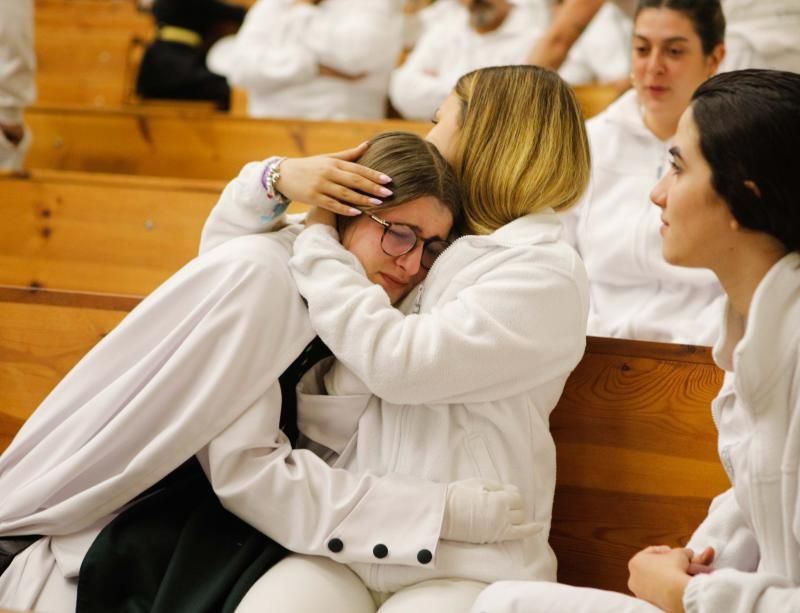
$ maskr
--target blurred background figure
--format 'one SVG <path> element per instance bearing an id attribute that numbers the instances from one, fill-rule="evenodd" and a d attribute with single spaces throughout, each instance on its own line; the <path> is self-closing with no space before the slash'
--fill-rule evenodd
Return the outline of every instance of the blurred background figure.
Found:
<path id="1" fill-rule="evenodd" d="M 630 58 L 632 27 L 632 20 L 613 3 L 606 3 L 600 10 L 570 50 L 565 62 L 557 72 L 571 85 L 600 84 L 616 84 L 622 92 L 631 86 L 629 76 L 631 68 Z"/>
<path id="2" fill-rule="evenodd" d="M 796 72 L 800 72 L 800 0 L 723 0 L 723 6 L 728 24 L 726 41 L 727 55 L 719 71 L 728 71 L 749 68 L 768 68 Z"/>
<path id="3" fill-rule="evenodd" d="M 36 92 L 34 79 L 36 66 L 33 42 L 33 0 L 0 0 L 0 170 L 14 170 L 21 169 L 25 153 L 30 145 L 31 136 L 23 121 L 23 110 L 33 103 Z"/>
<path id="4" fill-rule="evenodd" d="M 376 119 L 384 117 L 389 76 L 402 50 L 403 13 L 401 0 L 259 0 L 251 8 L 241 29 L 236 35 L 219 41 L 210 52 L 208 62 L 210 69 L 225 75 L 231 85 L 246 90 L 248 102 L 248 115 L 256 117 L 295 117 L 309 119 Z"/>
<path id="5" fill-rule="evenodd" d="M 722 5 L 728 27 L 726 42 L 728 53 L 719 71 L 724 71 L 748 68 L 769 68 L 800 72 L 800 2 L 796 0 L 723 0 Z M 554 69 L 560 68 L 573 45 L 604 4 L 611 4 L 603 0 L 564 0 L 553 21 L 535 44 L 528 58 L 530 63 Z M 636 5 L 635 0 L 614 0 L 614 4 L 626 15 L 633 16 Z M 687 5 L 701 5 L 701 2 L 687 2 Z"/>
<path id="6" fill-rule="evenodd" d="M 393 106 L 404 118 L 428 120 L 446 97 L 460 76 L 475 69 L 491 66 L 524 63 L 527 53 L 549 21 L 549 9 L 545 0 L 462 0 L 424 28 L 415 46 L 404 63 L 393 73 L 390 85 L 390 98 Z"/>
<path id="7" fill-rule="evenodd" d="M 577 248 L 588 270 L 591 294 L 588 333 L 592 335 L 664 342 L 709 345 L 716 340 L 724 295 L 717 279 L 709 270 L 672 266 L 661 255 L 661 211 L 650 203 L 651 186 L 669 169 L 668 154 L 679 120 L 697 87 L 716 72 L 724 55 L 725 23 L 720 0 L 640 0 L 635 14 L 631 55 L 633 88 L 587 123 L 592 159 L 592 176 L 589 190 L 575 207 L 562 215 L 568 240 Z"/>
<path id="8" fill-rule="evenodd" d="M 206 66 L 206 56 L 209 46 L 222 36 L 236 31 L 244 20 L 246 9 L 220 0 L 154 0 L 151 10 L 158 26 L 157 36 L 147 49 L 141 62 L 136 87 L 138 95 L 144 98 L 198 100 L 213 101 L 219 109 L 226 110 L 230 107 L 230 89 L 225 78 L 210 71 Z"/>

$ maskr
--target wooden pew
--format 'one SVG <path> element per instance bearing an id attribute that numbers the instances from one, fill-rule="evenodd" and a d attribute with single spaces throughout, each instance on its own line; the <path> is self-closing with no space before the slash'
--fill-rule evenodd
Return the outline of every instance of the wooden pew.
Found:
<path id="1" fill-rule="evenodd" d="M 722 383 L 722 371 L 713 364 L 709 348 L 611 339 L 589 338 L 585 356 L 571 376 L 560 401 L 551 418 L 551 428 L 556 442 L 558 469 L 551 542 L 559 561 L 558 578 L 562 583 L 626 591 L 628 559 L 639 549 L 651 544 L 684 545 L 706 513 L 710 499 L 730 486 L 716 453 L 716 432 L 710 414 L 710 404 Z"/>
<path id="2" fill-rule="evenodd" d="M 130 64 L 132 46 L 138 41 L 150 40 L 153 36 L 155 28 L 152 16 L 137 9 L 135 2 L 127 0 L 35 0 L 35 44 L 37 59 L 37 104 L 76 104 L 97 107 L 119 107 L 125 103 L 130 93 L 136 67 Z"/>
<path id="3" fill-rule="evenodd" d="M 145 295 L 197 254 L 202 226 L 224 187 L 224 182 L 180 179 L 151 178 L 62 171 L 35 171 L 28 177 L 0 176 L 0 190 L 7 201 L 0 233 L 0 284 L 45 288 Z M 292 212 L 304 211 L 304 205 L 292 205 Z"/>
<path id="4" fill-rule="evenodd" d="M 262 120 L 216 114 L 168 111 L 161 109 L 114 110 L 49 107 L 36 107 L 26 112 L 26 120 L 35 136 L 26 164 L 30 167 L 81 171 L 226 180 L 236 175 L 244 163 L 274 155 L 298 156 L 332 152 L 352 147 L 378 133 L 389 130 L 408 130 L 424 135 L 430 128 L 430 123 L 395 120 L 373 121 L 341 121 Z"/>
<path id="5" fill-rule="evenodd" d="M 551 421 L 558 454 L 558 470 L 551 543 L 559 560 L 559 580 L 565 583 L 626 591 L 628 557 L 648 544 L 683 545 L 705 514 L 710 498 L 727 488 L 727 480 L 716 457 L 715 434 L 708 405 L 721 384 L 721 372 L 713 365 L 707 348 L 589 337 L 585 357 L 572 374 Z M 26 418 L 73 365 L 124 317 L 137 302 L 137 298 L 0 287 L 0 451 L 5 447 Z"/>

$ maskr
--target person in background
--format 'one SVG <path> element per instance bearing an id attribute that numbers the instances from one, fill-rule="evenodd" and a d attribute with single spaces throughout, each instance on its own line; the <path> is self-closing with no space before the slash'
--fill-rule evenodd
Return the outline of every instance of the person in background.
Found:
<path id="1" fill-rule="evenodd" d="M 236 31 L 244 19 L 246 12 L 244 7 L 228 3 L 222 0 L 155 0 L 151 9 L 158 26 L 156 38 L 146 49 L 139 68 L 136 85 L 137 94 L 143 98 L 154 99 L 206 100 L 214 102 L 220 110 L 228 110 L 230 105 L 230 89 L 224 77 L 214 73 L 206 67 L 206 56 L 209 46 L 223 34 Z"/>
<path id="2" fill-rule="evenodd" d="M 377 119 L 385 117 L 389 76 L 402 50 L 402 8 L 398 0 L 260 0 L 251 7 L 240 31 L 234 36 L 222 39 L 209 52 L 208 65 L 214 71 L 225 75 L 231 85 L 247 91 L 248 115 L 255 117 L 294 117 L 308 119 Z"/>
<path id="3" fill-rule="evenodd" d="M 455 5 L 436 21 L 429 24 L 402 65 L 393 72 L 389 92 L 392 105 L 406 119 L 429 120 L 463 74 L 482 67 L 523 63 L 526 53 L 548 20 L 548 11 L 544 1 L 533 2 L 518 0 L 461 0 L 461 7 Z"/>
<path id="4" fill-rule="evenodd" d="M 800 72 L 800 4 L 794 0 L 723 0 L 722 4 L 728 25 L 728 52 L 726 61 L 721 65 L 720 70 L 733 70 L 747 68 L 770 68 Z M 603 5 L 606 0 L 564 0 L 563 5 L 550 25 L 532 49 L 528 57 L 530 63 L 557 70 L 566 59 L 570 49 Z M 614 0 L 615 4 L 625 13 L 632 16 L 636 5 L 636 0 Z M 702 7 L 703 2 L 697 2 L 698 8 Z"/>
<path id="5" fill-rule="evenodd" d="M 681 115 L 688 105 L 693 91 L 716 71 L 724 55 L 725 22 L 719 0 L 639 0 L 633 31 L 632 68 L 633 88 L 587 124 L 593 159 L 591 186 L 582 201 L 562 217 L 571 240 L 585 262 L 590 280 L 591 302 L 588 332 L 593 335 L 667 342 L 710 345 L 715 341 L 723 293 L 715 277 L 708 271 L 676 267 L 663 260 L 660 253 L 660 212 L 649 204 L 649 192 L 653 182 L 667 170 L 667 153 Z"/>
<path id="6" fill-rule="evenodd" d="M 795 150 L 800 134 L 800 74 L 779 71 L 748 70 L 719 74 L 701 85 L 681 119 L 671 152 L 671 169 L 652 191 L 652 200 L 661 212 L 662 256 L 673 265 L 712 270 L 726 292 L 725 307 L 721 321 L 722 333 L 713 350 L 714 361 L 725 371 L 725 383 L 711 407 L 718 430 L 718 450 L 732 487 L 713 501 L 708 514 L 685 548 L 650 546 L 631 558 L 628 587 L 638 599 L 620 593 L 537 582 L 501 582 L 488 587 L 477 600 L 471 613 L 552 613 L 566 611 L 573 613 L 771 613 L 800 611 L 800 257 L 800 208 L 796 191 L 800 159 Z"/>
<path id="7" fill-rule="evenodd" d="M 24 124 L 23 113 L 24 109 L 32 104 L 36 96 L 35 78 L 34 25 L 33 0 L 10 0 L 0 2 L 0 170 L 17 170 L 21 168 L 31 141 L 31 132 Z"/>
<path id="8" fill-rule="evenodd" d="M 628 16 L 622 13 L 614 3 L 607 3 L 601 9 L 572 48 L 565 62 L 557 71 L 570 85 L 583 85 L 592 84 L 615 85 L 622 93 L 630 87 L 631 43 L 632 23 Z"/>

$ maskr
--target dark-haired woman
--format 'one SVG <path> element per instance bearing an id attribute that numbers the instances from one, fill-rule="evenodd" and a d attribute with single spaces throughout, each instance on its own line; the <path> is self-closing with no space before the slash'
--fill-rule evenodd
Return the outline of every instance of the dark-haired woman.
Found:
<path id="1" fill-rule="evenodd" d="M 666 611 L 670 613 L 764 613 L 800 611 L 800 206 L 796 184 L 800 163 L 795 147 L 800 137 L 800 74 L 755 69 L 719 75 L 702 85 L 694 95 L 691 107 L 682 115 L 671 153 L 672 168 L 651 193 L 662 219 L 662 256 L 672 265 L 712 269 L 727 294 L 721 334 L 714 348 L 714 359 L 726 374 L 726 383 L 711 408 L 719 431 L 719 454 L 733 487 L 713 501 L 708 515 L 685 548 L 649 547 L 630 560 L 629 588 L 640 600 L 617 593 L 540 583 L 497 583 L 483 592 L 472 611 L 486 613 L 567 611 L 601 613 Z"/>
<path id="2" fill-rule="evenodd" d="M 719 0 L 698 3 L 691 0 L 641 0 L 636 10 L 632 54 L 633 89 L 586 124 L 592 151 L 592 181 L 582 202 L 562 216 L 589 273 L 591 298 L 588 334 L 644 340 L 709 345 L 715 340 L 723 293 L 713 274 L 704 270 L 687 270 L 665 263 L 660 253 L 659 214 L 649 203 L 649 190 L 667 168 L 667 153 L 680 118 L 697 86 L 715 73 L 724 54 L 725 22 Z"/>

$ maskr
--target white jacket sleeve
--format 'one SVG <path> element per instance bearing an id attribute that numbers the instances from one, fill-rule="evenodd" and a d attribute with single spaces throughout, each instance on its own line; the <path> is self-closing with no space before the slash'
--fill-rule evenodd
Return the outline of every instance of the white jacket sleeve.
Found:
<path id="1" fill-rule="evenodd" d="M 34 79 L 35 61 L 33 34 L 33 0 L 7 0 L 0 3 L 0 123 L 17 124 L 22 123 L 22 109 L 32 104 L 36 92 Z"/>
<path id="2" fill-rule="evenodd" d="M 430 120 L 438 107 L 447 97 L 455 84 L 449 76 L 442 76 L 442 58 L 446 56 L 446 39 L 439 35 L 438 28 L 434 27 L 425 33 L 407 58 L 405 62 L 392 73 L 389 88 L 389 96 L 392 104 L 405 119 Z"/>
<path id="3" fill-rule="evenodd" d="M 714 567 L 718 569 L 731 568 L 752 573 L 757 567 L 759 559 L 759 549 L 754 534 L 746 522 L 737 502 L 732 488 L 717 496 L 711 503 L 708 515 L 692 536 L 687 546 L 697 553 L 710 545 L 715 551 Z"/>
<path id="4" fill-rule="evenodd" d="M 307 81 L 318 75 L 319 63 L 317 55 L 307 43 L 304 34 L 310 26 L 319 10 L 315 5 L 299 5 L 284 7 L 270 0 L 261 0 L 250 9 L 241 28 L 235 37 L 232 45 L 225 49 L 224 74 L 232 85 L 246 89 L 267 90 Z M 211 56 L 213 62 L 215 51 L 212 47 Z"/>
<path id="5" fill-rule="evenodd" d="M 226 508 L 292 551 L 305 554 L 327 556 L 341 562 L 387 563 L 420 566 L 416 555 L 425 548 L 435 555 L 444 516 L 446 485 L 398 475 L 375 476 L 370 474 L 357 474 L 331 467 L 310 451 L 302 449 L 292 450 L 287 439 L 278 428 L 280 413 L 280 391 L 276 384 L 271 396 L 252 406 L 209 446 L 209 476 L 215 491 Z M 381 559 L 375 557 L 373 547 L 383 543 L 391 554 Z M 338 552 L 330 551 L 328 542 L 337 538 L 344 547 Z"/>
<path id="6" fill-rule="evenodd" d="M 68 534 L 82 529 L 126 503 L 203 448 L 232 423 L 272 384 L 313 336 L 302 303 L 286 268 L 287 254 L 272 259 L 269 249 L 246 249 L 230 243 L 235 249 L 194 259 L 149 296 L 75 366 L 28 419 L 0 460 L 0 534 Z M 269 313 L 280 313 L 280 320 L 267 320 Z"/>
<path id="7" fill-rule="evenodd" d="M 311 22 L 305 38 L 309 47 L 319 60 L 323 64 L 343 73 L 353 75 L 391 69 L 397 60 L 402 46 L 401 21 L 402 15 L 393 0 L 327 0 L 330 5 L 329 12 L 319 12 Z"/>
<path id="8" fill-rule="evenodd" d="M 684 593 L 683 602 L 686 613 L 767 613 L 800 611 L 800 586 L 794 585 L 785 577 L 763 573 L 749 573 L 731 569 L 722 569 L 709 574 L 698 575 L 691 579 Z"/>
<path id="9" fill-rule="evenodd" d="M 469 281 L 454 300 L 435 306 L 430 313 L 406 316 L 392 306 L 384 290 L 367 279 L 356 257 L 341 246 L 332 227 L 317 225 L 304 230 L 296 241 L 290 265 L 300 293 L 307 299 L 312 325 L 334 354 L 358 376 L 376 396 L 396 404 L 486 402 L 507 397 L 558 378 L 572 369 L 580 358 L 585 341 L 585 312 L 576 279 L 563 271 L 537 264 L 529 248 L 499 250 L 490 272 Z"/>
<path id="10" fill-rule="evenodd" d="M 226 241 L 239 236 L 273 231 L 281 228 L 289 220 L 300 220 L 302 216 L 285 216 L 286 205 L 278 198 L 269 198 L 261 182 L 261 177 L 267 160 L 260 162 L 251 162 L 244 166 L 239 175 L 226 186 L 221 195 L 220 199 L 212 210 L 203 228 L 199 252 L 204 253 Z"/>

